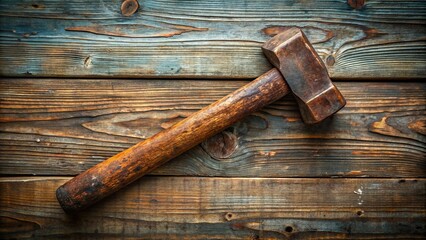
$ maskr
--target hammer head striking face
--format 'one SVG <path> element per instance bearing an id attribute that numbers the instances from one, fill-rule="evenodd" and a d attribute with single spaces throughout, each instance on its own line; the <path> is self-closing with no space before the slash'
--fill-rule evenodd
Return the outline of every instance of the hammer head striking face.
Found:
<path id="1" fill-rule="evenodd" d="M 269 60 L 282 74 L 296 97 L 304 121 L 310 124 L 319 122 L 336 112 L 344 106 L 346 102 L 338 89 L 334 86 L 329 77 L 326 67 L 302 31 L 297 28 L 292 28 L 275 36 L 262 46 L 263 51 Z"/>

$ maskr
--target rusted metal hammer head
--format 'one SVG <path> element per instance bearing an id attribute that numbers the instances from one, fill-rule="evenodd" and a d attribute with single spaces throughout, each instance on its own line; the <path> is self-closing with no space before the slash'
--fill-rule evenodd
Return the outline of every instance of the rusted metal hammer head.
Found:
<path id="1" fill-rule="evenodd" d="M 319 122 L 336 112 L 344 106 L 346 102 L 339 90 L 334 86 L 329 77 L 326 67 L 302 31 L 297 28 L 292 28 L 275 36 L 264 44 L 263 51 L 271 63 L 281 72 L 292 91 L 296 97 L 304 121 L 310 124 Z"/>

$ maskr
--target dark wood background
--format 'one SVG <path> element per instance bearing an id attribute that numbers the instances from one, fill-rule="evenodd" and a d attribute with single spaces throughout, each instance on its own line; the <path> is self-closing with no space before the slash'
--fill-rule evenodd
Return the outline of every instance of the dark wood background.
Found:
<path id="1" fill-rule="evenodd" d="M 68 1 L 48 0 L 1 0 L 0 5 L 0 233 L 0 239 L 32 238 L 133 239 L 314 239 L 423 238 L 426 230 L 426 85 L 423 81 L 426 75 L 426 1 L 368 1 L 356 0 L 310 1 L 296 0 L 274 1 L 139 1 L 140 9 L 128 18 L 120 13 L 121 0 Z M 295 25 L 303 29 L 326 64 L 331 76 L 347 99 L 347 106 L 332 118 L 318 125 L 308 127 L 302 123 L 294 98 L 288 96 L 243 120 L 78 216 L 71 217 L 64 214 L 54 196 L 55 189 L 71 177 L 173 124 L 245 84 L 271 67 L 261 52 L 261 44 L 275 34 Z"/>

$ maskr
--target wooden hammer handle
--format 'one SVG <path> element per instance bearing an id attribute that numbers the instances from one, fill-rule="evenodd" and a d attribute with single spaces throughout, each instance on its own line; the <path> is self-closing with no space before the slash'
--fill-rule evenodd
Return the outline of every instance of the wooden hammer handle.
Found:
<path id="1" fill-rule="evenodd" d="M 194 147 L 207 138 L 216 134 L 250 114 L 288 94 L 290 90 L 279 71 L 275 67 L 248 84 L 188 117 L 169 128 L 98 164 L 70 180 L 57 189 L 56 193 L 58 201 L 64 210 L 69 213 L 74 213 L 84 209 L 122 188 L 173 158 Z"/>

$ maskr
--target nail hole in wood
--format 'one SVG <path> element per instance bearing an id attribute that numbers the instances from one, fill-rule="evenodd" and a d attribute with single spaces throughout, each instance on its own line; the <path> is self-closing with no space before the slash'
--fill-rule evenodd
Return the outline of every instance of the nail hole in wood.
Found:
<path id="1" fill-rule="evenodd" d="M 289 233 L 293 232 L 293 227 L 291 226 L 286 226 L 285 229 L 286 232 Z"/>
<path id="2" fill-rule="evenodd" d="M 359 210 L 355 213 L 359 216 L 362 216 L 364 213 L 364 211 L 360 210 Z"/>

